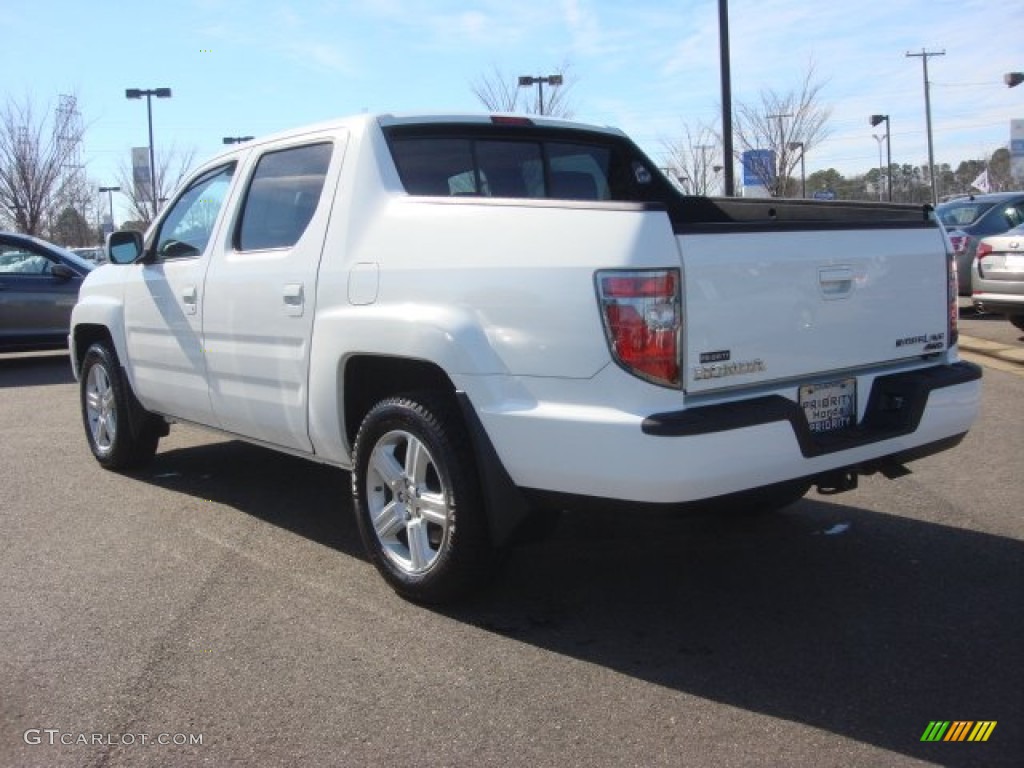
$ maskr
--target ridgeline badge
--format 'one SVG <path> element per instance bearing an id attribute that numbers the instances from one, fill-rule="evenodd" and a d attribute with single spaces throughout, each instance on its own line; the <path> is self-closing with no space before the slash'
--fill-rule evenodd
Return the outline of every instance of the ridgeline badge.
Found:
<path id="1" fill-rule="evenodd" d="M 895 346 L 899 348 L 923 346 L 922 352 L 928 352 L 941 350 L 945 348 L 945 332 L 924 335 L 910 336 L 896 339 Z"/>
<path id="2" fill-rule="evenodd" d="M 750 361 L 713 363 L 693 367 L 693 380 L 700 380 L 721 378 L 732 376 L 766 372 L 766 365 L 763 360 L 758 359 Z"/>

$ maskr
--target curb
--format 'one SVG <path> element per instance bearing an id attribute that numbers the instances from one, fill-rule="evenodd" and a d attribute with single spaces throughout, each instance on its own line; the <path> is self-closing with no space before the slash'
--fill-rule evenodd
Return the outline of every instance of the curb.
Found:
<path id="1" fill-rule="evenodd" d="M 960 334 L 958 342 L 960 349 L 976 354 L 994 358 L 1017 365 L 1024 366 L 1024 348 L 976 338 Z"/>

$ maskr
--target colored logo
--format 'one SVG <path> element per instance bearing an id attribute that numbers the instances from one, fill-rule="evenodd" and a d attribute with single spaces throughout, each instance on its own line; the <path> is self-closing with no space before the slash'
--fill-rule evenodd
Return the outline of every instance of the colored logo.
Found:
<path id="1" fill-rule="evenodd" d="M 920 740 L 924 742 L 935 742 L 939 741 L 956 742 L 968 741 L 973 742 L 983 742 L 988 740 L 997 724 L 997 721 L 930 721 Z"/>

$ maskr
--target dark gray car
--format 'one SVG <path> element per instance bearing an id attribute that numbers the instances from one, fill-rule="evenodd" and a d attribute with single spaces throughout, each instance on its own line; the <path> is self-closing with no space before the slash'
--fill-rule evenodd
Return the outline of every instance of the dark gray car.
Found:
<path id="1" fill-rule="evenodd" d="M 62 348 L 66 346 L 72 308 L 76 302 L 82 280 L 96 265 L 67 250 L 37 238 L 21 234 L 0 232 L 0 351 L 8 351 Z"/>
<path id="2" fill-rule="evenodd" d="M 1024 331 L 1024 224 L 1001 235 L 989 237 L 982 240 L 977 250 L 977 257 L 973 266 L 973 304 L 978 310 L 1005 315 L 1018 328 Z"/>
<path id="3" fill-rule="evenodd" d="M 936 206 L 936 214 L 947 232 L 957 263 L 960 295 L 970 296 L 972 292 L 971 270 L 978 244 L 982 238 L 1002 233 L 1024 222 L 1024 192 L 986 194 L 960 198 Z"/>

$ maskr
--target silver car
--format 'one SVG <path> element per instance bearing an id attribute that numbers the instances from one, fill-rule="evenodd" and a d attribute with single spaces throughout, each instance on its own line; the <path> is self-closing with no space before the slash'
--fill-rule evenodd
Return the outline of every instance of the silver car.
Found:
<path id="1" fill-rule="evenodd" d="M 983 238 L 1004 233 L 1011 228 L 1024 223 L 1024 191 L 966 196 L 937 205 L 936 214 L 945 229 L 957 263 L 960 295 L 968 296 L 972 294 L 972 268 L 978 243 Z"/>
<path id="2" fill-rule="evenodd" d="M 1006 315 L 1013 325 L 1024 331 L 1024 225 L 1020 225 L 1001 235 L 989 236 L 980 241 L 972 267 L 973 304 L 977 310 Z"/>

